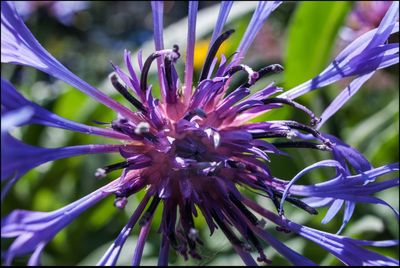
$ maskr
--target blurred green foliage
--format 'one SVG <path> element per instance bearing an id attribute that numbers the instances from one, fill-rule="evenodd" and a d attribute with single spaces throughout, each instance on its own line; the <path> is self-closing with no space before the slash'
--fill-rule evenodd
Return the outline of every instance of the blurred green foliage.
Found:
<path id="1" fill-rule="evenodd" d="M 134 51 L 152 36 L 150 4 L 146 2 L 91 2 L 89 9 L 77 13 L 73 24 L 68 26 L 61 24 L 47 14 L 45 9 L 40 9 L 27 20 L 28 26 L 46 48 L 77 75 L 94 85 L 101 85 L 112 70 L 108 60 L 120 64 L 124 47 Z M 310 78 L 324 68 L 335 53 L 339 31 L 350 9 L 349 2 L 292 2 L 284 4 L 269 18 L 265 27 L 272 27 L 286 48 L 273 62 L 266 56 L 274 44 L 258 38 L 245 62 L 255 69 L 273 63 L 281 63 L 286 69 L 283 75 L 276 75 L 260 81 L 257 90 L 274 80 L 288 89 Z M 378 72 L 326 125 L 323 130 L 334 134 L 358 149 L 376 166 L 399 161 L 398 141 L 399 115 L 398 100 L 398 67 Z M 100 181 L 94 177 L 94 171 L 99 167 L 120 161 L 120 156 L 116 154 L 83 156 L 60 160 L 43 165 L 29 172 L 16 185 L 2 204 L 2 216 L 16 208 L 45 211 L 57 209 L 93 191 L 119 175 L 116 171 Z M 83 214 L 55 237 L 46 248 L 42 262 L 47 265 L 94 265 L 117 236 L 144 194 L 140 193 L 131 197 L 125 210 L 117 210 L 113 205 L 113 198 L 109 197 Z M 115 117 L 114 113 L 67 85 L 30 68 L 2 65 L 2 76 L 10 80 L 26 97 L 58 114 L 81 123 L 93 125 L 93 120 L 109 122 Z M 384 240 L 399 236 L 398 222 L 386 207 L 357 205 L 352 221 L 343 233 L 356 238 Z M 211 238 L 203 218 L 199 217 L 195 220 L 205 244 L 201 249 L 203 261 L 191 260 L 186 262 L 174 252 L 170 251 L 170 263 L 177 265 L 241 265 L 242 261 L 232 250 L 226 238 L 218 230 Z M 13 133 L 30 144 L 46 147 L 53 147 L 112 142 L 111 140 L 34 125 L 23 127 Z M 287 149 L 292 157 L 272 156 L 269 166 L 276 176 L 289 180 L 305 166 L 329 156 L 325 153 Z M 341 263 L 316 245 L 294 235 L 275 232 L 273 226 L 267 224 L 268 228 L 280 239 L 300 253 L 324 265 L 336 265 Z M 341 225 L 341 213 L 327 225 L 320 225 L 326 209 L 320 209 L 319 216 L 312 216 L 288 206 L 285 213 L 288 217 L 308 226 L 335 233 Z M 318 115 L 345 85 L 339 84 L 313 92 L 299 99 L 303 104 L 313 108 Z M 144 251 L 143 264 L 154 265 L 157 261 L 160 237 L 157 232 L 161 209 L 159 208 Z M 236 28 L 236 33 L 230 41 L 227 51 L 233 52 L 238 43 L 252 14 L 244 14 L 225 28 Z M 186 16 L 187 4 L 180 2 L 170 2 L 166 5 L 165 26 Z M 258 120 L 291 119 L 306 122 L 307 118 L 289 108 L 282 108 L 262 116 Z M 119 264 L 130 265 L 138 230 L 136 225 L 122 252 Z M 398 208 L 398 189 L 393 189 L 380 193 L 384 199 Z M 289 263 L 266 244 L 266 254 L 279 266 Z M 303 183 L 315 183 L 323 180 L 331 173 L 315 172 L 303 179 Z M 398 248 L 382 248 L 380 253 L 398 258 Z M 254 197 L 267 208 L 273 208 L 268 199 L 261 197 Z M 20 258 L 15 261 L 16 265 L 26 263 L 27 258 Z M 256 45 L 268 47 L 265 52 L 255 49 Z M 211 6 L 216 2 L 201 3 L 200 8 Z M 2 241 L 2 251 L 10 243 Z M 124 103 L 124 99 L 113 94 L 114 98 Z M 246 194 L 253 195 L 248 190 L 242 189 Z M 156 78 L 151 76 L 152 82 L 156 84 Z M 241 77 L 233 83 L 240 83 Z M 384 78 L 388 83 L 380 83 Z M 185 44 L 179 44 L 183 50 Z"/>

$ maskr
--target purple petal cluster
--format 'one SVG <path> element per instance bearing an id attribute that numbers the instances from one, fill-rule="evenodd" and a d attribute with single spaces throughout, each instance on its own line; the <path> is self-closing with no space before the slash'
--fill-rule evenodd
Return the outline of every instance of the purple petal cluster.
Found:
<path id="1" fill-rule="evenodd" d="M 21 107 L 27 107 L 31 113 L 13 125 L 37 124 L 116 139 L 116 144 L 94 144 L 50 149 L 31 146 L 2 131 L 2 180 L 6 181 L 6 186 L 2 192 L 2 199 L 10 187 L 29 170 L 46 162 L 77 155 L 118 152 L 122 158 L 121 162 L 99 168 L 94 172 L 96 177 L 104 177 L 112 171 L 121 170 L 120 177 L 83 198 L 53 212 L 14 211 L 1 220 L 2 238 L 16 238 L 2 257 L 6 264 L 12 264 L 13 258 L 31 253 L 29 265 L 37 265 L 47 243 L 61 230 L 84 211 L 109 195 L 115 195 L 114 206 L 123 210 L 130 196 L 140 191 L 146 192 L 144 197 L 115 241 L 100 260 L 98 265 L 115 265 L 126 240 L 136 224 L 141 227 L 131 265 L 139 265 L 156 209 L 162 206 L 162 217 L 159 227 L 161 243 L 158 265 L 168 265 L 168 250 L 173 249 L 185 258 L 201 259 L 198 248 L 203 243 L 195 224 L 195 217 L 205 217 L 211 236 L 217 228 L 222 231 L 245 264 L 256 266 L 257 262 L 272 263 L 263 252 L 263 240 L 295 265 L 316 265 L 312 261 L 290 249 L 264 228 L 264 218 L 277 225 L 277 229 L 285 233 L 292 232 L 314 242 L 348 265 L 398 265 L 398 261 L 363 248 L 362 246 L 394 246 L 398 241 L 368 241 L 352 239 L 302 226 L 287 219 L 284 212 L 284 204 L 289 203 L 312 215 L 318 214 L 317 208 L 330 206 L 322 223 L 328 223 L 344 207 L 342 230 L 350 219 L 358 203 L 368 203 L 389 206 L 398 218 L 398 212 L 373 194 L 398 185 L 399 179 L 376 181 L 379 176 L 398 171 L 398 163 L 375 168 L 356 150 L 335 137 L 316 130 L 345 103 L 350 96 L 340 95 L 322 115 L 322 120 L 309 109 L 293 99 L 309 91 L 335 82 L 345 77 L 356 76 L 350 87 L 356 91 L 375 71 L 398 63 L 398 43 L 387 43 L 389 36 L 398 31 L 398 2 L 393 4 L 378 28 L 366 33 L 343 50 L 329 66 L 317 77 L 277 96 L 283 90 L 271 83 L 252 95 L 250 89 L 263 77 L 283 71 L 283 67 L 276 63 L 257 70 L 240 63 L 267 17 L 282 3 L 278 1 L 260 2 L 257 7 L 234 56 L 230 60 L 223 55 L 218 67 L 216 55 L 221 44 L 228 41 L 234 30 L 222 30 L 233 3 L 223 1 L 207 55 L 199 77 L 193 76 L 193 60 L 198 3 L 191 0 L 189 7 L 185 73 L 183 83 L 175 67 L 181 56 L 179 45 L 164 49 L 163 38 L 163 2 L 155 1 L 151 4 L 153 12 L 155 51 L 144 60 L 138 55 L 138 66 L 134 66 L 129 50 L 124 52 L 124 61 L 127 72 L 115 64 L 110 83 L 126 100 L 130 107 L 122 105 L 79 78 L 54 58 L 38 43 L 9 2 L 2 2 L 1 19 L 1 62 L 31 66 L 66 82 L 116 112 L 116 118 L 104 128 L 83 125 L 58 116 L 27 100 L 8 82 L 2 79 L 2 114 L 17 113 Z M 291 180 L 278 179 L 268 168 L 271 154 L 286 154 L 280 149 L 290 147 L 306 150 L 312 149 L 331 152 L 332 159 L 323 160 L 303 169 Z M 286 105 L 309 116 L 309 122 L 304 123 L 290 120 L 277 120 L 262 122 L 249 122 L 261 114 Z M 335 176 L 315 185 L 298 185 L 298 181 L 305 173 L 318 168 L 335 168 Z M 276 208 L 276 213 L 265 209 L 241 193 L 237 186 L 245 187 L 268 198 Z M 147 78 L 152 64 L 157 65 L 161 97 L 156 99 Z M 238 72 L 246 73 L 247 79 L 242 85 L 232 89 L 230 82 Z M 251 251 L 259 253 L 256 261 L 252 258 Z"/>

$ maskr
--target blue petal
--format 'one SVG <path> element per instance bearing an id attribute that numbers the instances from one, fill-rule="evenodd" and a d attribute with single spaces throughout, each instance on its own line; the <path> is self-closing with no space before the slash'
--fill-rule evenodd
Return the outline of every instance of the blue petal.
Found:
<path id="1" fill-rule="evenodd" d="M 29 119 L 22 123 L 25 124 L 40 124 L 48 126 L 60 128 L 92 135 L 97 135 L 119 139 L 129 139 L 129 137 L 125 135 L 115 131 L 108 129 L 104 129 L 96 127 L 89 126 L 71 121 L 59 116 L 54 114 L 38 105 L 25 99 L 8 81 L 1 79 L 1 103 L 4 109 L 10 112 L 18 109 L 22 106 L 26 107 L 34 113 L 32 115 Z M 21 123 L 17 125 L 22 125 Z"/>
<path id="2" fill-rule="evenodd" d="M 296 233 L 317 244 L 336 257 L 342 262 L 347 265 L 356 266 L 372 265 L 373 266 L 399 266 L 399 261 L 392 258 L 381 255 L 363 248 L 360 246 L 372 246 L 379 247 L 394 246 L 398 244 L 398 241 L 372 241 L 358 240 L 320 231 L 315 229 L 300 225 L 278 216 L 270 211 L 263 208 L 253 201 L 247 198 L 243 198 L 243 203 L 261 215 L 278 225 L 286 229 Z"/>
<path id="3" fill-rule="evenodd" d="M 379 27 L 366 33 L 358 38 L 345 48 L 327 68 L 314 78 L 280 95 L 280 97 L 286 97 L 293 99 L 298 97 L 312 90 L 328 85 L 348 76 L 357 75 L 363 75 L 388 66 L 398 63 L 398 51 L 399 53 L 398 43 L 392 44 L 385 44 L 390 35 L 399 31 L 398 15 L 399 5 L 395 0 L 387 12 Z"/>
<path id="4" fill-rule="evenodd" d="M 281 1 L 262 1 L 258 3 L 258 4 L 256 9 L 253 14 L 251 20 L 237 49 L 237 53 L 234 57 L 232 61 L 236 64 L 240 62 L 246 53 L 250 46 L 254 40 L 257 34 L 270 14 L 283 2 Z"/>
<path id="5" fill-rule="evenodd" d="M 25 25 L 23 21 L 16 11 L 12 2 L 1 1 L 1 62 L 25 65 L 33 67 L 64 81 L 75 87 L 100 102 L 128 118 L 132 118 L 133 114 L 130 110 L 120 104 L 79 78 L 71 72 L 42 47 Z"/>
<path id="6" fill-rule="evenodd" d="M 12 111 L 8 111 L 1 115 L 1 134 L 3 134 L 11 130 L 16 127 L 27 123 L 31 118 L 34 115 L 34 111 L 31 107 L 27 106 L 22 106 L 22 108 L 18 108 Z M 2 87 L 2 94 L 3 92 L 3 85 Z"/>
<path id="7" fill-rule="evenodd" d="M 361 87 L 375 72 L 373 72 L 363 75 L 360 76 L 355 79 L 344 89 L 342 91 L 331 103 L 324 111 L 321 116 L 320 115 L 321 120 L 318 125 L 317 129 L 320 129 L 324 123 L 340 109 Z"/>
<path id="8" fill-rule="evenodd" d="M 17 237 L 5 253 L 6 264 L 10 265 L 14 257 L 26 254 L 35 251 L 32 262 L 37 263 L 41 249 L 46 244 L 61 230 L 69 224 L 78 216 L 89 208 L 117 190 L 117 185 L 116 180 L 88 195 L 80 199 L 61 209 L 51 212 L 38 212 L 22 210 L 15 210 L 7 216 L 1 221 L 1 237 Z"/>
<path id="9" fill-rule="evenodd" d="M 24 143 L 16 139 L 8 134 L 4 134 L 1 140 L 1 163 L 2 167 L 1 172 L 1 180 L 10 179 L 11 177 L 18 178 L 25 174 L 29 170 L 42 164 L 47 162 L 69 157 L 86 154 L 92 154 L 103 153 L 118 152 L 121 145 L 89 145 L 75 146 L 56 148 L 44 148 L 32 146 Z"/>
<path id="10" fill-rule="evenodd" d="M 125 242 L 137 221 L 141 215 L 147 204 L 151 196 L 147 193 L 146 194 L 132 216 L 129 221 L 121 231 L 114 243 L 110 247 L 97 264 L 97 266 L 112 266 L 116 265 L 119 255 Z"/>

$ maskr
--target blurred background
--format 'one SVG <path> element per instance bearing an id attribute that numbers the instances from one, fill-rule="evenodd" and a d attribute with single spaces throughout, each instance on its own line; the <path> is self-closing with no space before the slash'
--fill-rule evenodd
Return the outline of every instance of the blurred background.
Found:
<path id="1" fill-rule="evenodd" d="M 141 47 L 145 59 L 154 49 L 150 2 L 65 1 L 29 1 L 16 3 L 30 30 L 47 50 L 77 75 L 123 103 L 123 99 L 114 92 L 108 78 L 112 70 L 110 62 L 122 65 L 124 48 L 135 54 Z M 278 63 L 285 67 L 284 73 L 258 81 L 255 91 L 273 81 L 287 90 L 317 75 L 346 45 L 364 32 L 378 26 L 390 2 L 289 2 L 281 5 L 270 17 L 258 35 L 244 62 L 256 70 L 269 64 Z M 322 131 L 334 134 L 363 153 L 374 167 L 399 161 L 399 89 L 399 65 L 377 72 L 337 114 L 327 122 Z M 1 205 L 1 216 L 5 215 L 15 208 L 43 211 L 55 210 L 93 191 L 119 175 L 117 171 L 100 180 L 93 175 L 97 168 L 121 161 L 118 154 L 74 157 L 46 164 L 29 172 L 15 186 Z M 134 210 L 144 193 L 130 197 L 125 210 L 118 210 L 113 205 L 113 197 L 109 197 L 83 214 L 49 243 L 41 261 L 46 265 L 94 265 L 112 243 Z M 110 122 L 115 116 L 114 112 L 90 99 L 86 95 L 64 83 L 31 68 L 1 64 L 2 77 L 11 81 L 24 96 L 58 114 L 74 121 L 94 125 L 93 121 Z M 358 205 L 352 220 L 342 233 L 354 238 L 374 240 L 394 239 L 399 237 L 398 223 L 390 209 L 379 206 Z M 204 221 L 200 217 L 195 221 L 205 245 L 199 250 L 204 259 L 185 261 L 170 250 L 170 263 L 177 265 L 242 265 L 240 258 L 235 254 L 226 238 L 218 230 L 211 238 Z M 13 134 L 30 144 L 49 148 L 94 143 L 108 143 L 108 139 L 34 125 L 15 130 Z M 291 157 L 271 156 L 272 161 L 268 164 L 275 176 L 288 180 L 307 165 L 329 157 L 328 153 L 291 149 L 287 149 Z M 195 81 L 201 69 L 219 8 L 218 1 L 206 1 L 199 4 L 198 33 L 195 54 Z M 164 7 L 165 39 L 178 44 L 183 53 L 186 46 L 187 16 L 188 3 L 179 1 L 167 1 Z M 225 29 L 236 29 L 235 33 L 221 48 L 221 53 L 230 56 L 235 50 L 250 20 L 255 2 L 239 2 L 234 4 Z M 341 265 L 336 259 L 317 246 L 293 234 L 281 234 L 267 223 L 267 227 L 281 240 L 298 252 L 323 265 Z M 297 100 L 320 115 L 339 92 L 348 85 L 349 80 L 312 92 Z M 316 217 L 286 205 L 286 216 L 301 224 L 335 233 L 340 228 L 342 212 L 326 226 L 320 223 L 327 210 L 322 208 Z M 157 263 L 160 239 L 157 232 L 161 209 L 159 208 L 145 248 L 142 264 L 153 265 Z M 259 117 L 257 121 L 288 119 L 307 122 L 306 117 L 290 108 L 282 108 Z M 136 226 L 123 250 L 118 265 L 130 265 L 138 230 Z M 316 183 L 327 179 L 332 174 L 319 171 L 305 177 L 301 183 Z M 378 194 L 398 209 L 398 189 L 390 189 Z M 286 261 L 265 243 L 266 255 L 277 265 L 288 265 Z M 399 259 L 398 248 L 379 248 L 380 253 Z M 267 208 L 272 208 L 269 199 L 253 196 Z M 179 64 L 179 73 L 183 74 L 184 53 Z M 25 264 L 28 258 L 15 259 L 15 264 Z M 247 78 L 237 76 L 232 87 Z M 157 87 L 156 77 L 153 72 L 149 79 Z M 11 241 L 2 241 L 2 252 Z M 248 196 L 253 194 L 243 189 Z"/>

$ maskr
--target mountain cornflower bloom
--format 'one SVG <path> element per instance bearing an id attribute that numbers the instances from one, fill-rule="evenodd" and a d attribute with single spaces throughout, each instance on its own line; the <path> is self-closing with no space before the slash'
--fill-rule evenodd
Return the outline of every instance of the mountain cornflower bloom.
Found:
<path id="1" fill-rule="evenodd" d="M 15 4 L 17 10 L 20 15 L 25 19 L 29 17 L 40 8 L 46 9 L 47 13 L 57 19 L 60 22 L 66 25 L 72 24 L 75 13 L 87 9 L 90 3 L 87 1 L 27 1 L 16 1 Z"/>
<path id="2" fill-rule="evenodd" d="M 347 41 L 351 41 L 362 34 L 378 26 L 381 20 L 384 16 L 391 5 L 391 1 L 360 1 L 355 3 L 352 12 L 351 12 L 347 21 L 347 26 L 342 30 L 341 35 L 342 38 Z"/>
<path id="3" fill-rule="evenodd" d="M 222 43 L 227 41 L 234 31 L 223 29 L 233 2 L 222 2 L 208 52 L 199 77 L 193 77 L 193 59 L 198 3 L 191 0 L 189 4 L 187 41 L 184 78 L 180 79 L 174 66 L 181 56 L 180 47 L 165 48 L 163 44 L 163 2 L 152 2 L 155 51 L 144 60 L 139 52 L 138 58 L 139 72 L 135 71 L 129 51 L 125 51 L 124 58 L 128 73 L 113 64 L 115 72 L 110 78 L 112 86 L 133 106 L 128 108 L 110 98 L 72 73 L 45 50 L 26 27 L 10 2 L 2 2 L 1 17 L 1 62 L 31 66 L 66 82 L 116 112 L 116 117 L 107 128 L 94 127 L 74 122 L 56 115 L 25 98 L 6 80 L 1 81 L 2 115 L 27 106 L 34 113 L 14 125 L 37 124 L 116 139 L 114 144 L 93 144 L 50 149 L 31 146 L 6 133 L 2 137 L 2 177 L 7 189 L 31 169 L 49 161 L 83 154 L 118 153 L 123 158 L 121 162 L 99 168 L 94 175 L 102 178 L 112 171 L 121 170 L 121 176 L 99 189 L 64 207 L 50 212 L 15 210 L 1 220 L 1 237 L 15 239 L 2 257 L 4 263 L 10 265 L 15 257 L 31 254 L 28 265 L 37 265 L 47 243 L 60 231 L 86 210 L 108 196 L 115 195 L 114 206 L 123 210 L 130 196 L 145 190 L 145 195 L 114 242 L 99 261 L 97 265 L 115 265 L 122 248 L 136 223 L 141 227 L 131 265 L 139 265 L 156 208 L 162 206 L 162 219 L 159 227 L 161 243 L 158 265 L 168 265 L 168 250 L 173 249 L 186 258 L 202 258 L 197 250 L 203 239 L 196 228 L 194 217 L 204 217 L 212 235 L 216 228 L 221 230 L 246 265 L 271 262 L 263 251 L 263 240 L 294 265 L 316 265 L 313 261 L 296 252 L 274 237 L 271 231 L 264 228 L 264 224 L 275 224 L 278 231 L 295 233 L 317 244 L 347 265 L 399 265 L 398 260 L 367 250 L 365 246 L 384 247 L 398 245 L 398 240 L 375 241 L 359 240 L 310 228 L 289 220 L 290 216 L 284 214 L 284 205 L 288 202 L 310 214 L 318 214 L 317 207 L 329 207 L 323 222 L 329 222 L 344 206 L 342 231 L 359 202 L 389 206 L 398 218 L 398 211 L 373 194 L 398 185 L 398 178 L 381 181 L 375 179 L 385 174 L 396 172 L 399 168 L 398 162 L 375 168 L 356 150 L 335 137 L 316 130 L 350 98 L 375 71 L 398 63 L 399 43 L 387 43 L 389 36 L 398 31 L 398 3 L 394 2 L 377 28 L 366 33 L 346 47 L 320 75 L 294 88 L 277 95 L 282 89 L 272 84 L 251 95 L 250 88 L 264 76 L 283 71 L 283 67 L 275 64 L 256 70 L 241 63 L 254 38 L 268 17 L 282 2 L 276 1 L 259 3 L 234 55 L 229 58 L 222 56 L 218 67 L 215 56 Z M 328 151 L 332 153 L 332 159 L 326 159 L 306 167 L 290 180 L 276 177 L 268 167 L 271 154 L 284 154 L 280 149 L 288 147 Z M 324 112 L 321 119 L 294 99 L 308 92 L 347 77 L 355 77 L 351 83 Z M 256 122 L 248 121 L 263 113 L 280 108 L 286 104 L 310 116 L 310 123 L 287 120 Z M 336 174 L 321 183 L 310 185 L 298 185 L 298 180 L 310 170 L 332 168 Z M 237 186 L 242 186 L 268 198 L 276 207 L 275 211 L 267 210 L 239 191 Z M 161 97 L 156 99 L 147 78 L 151 64 L 156 64 Z M 238 72 L 245 72 L 249 78 L 241 85 L 228 93 L 231 78 Z M 252 258 L 251 251 L 259 252 L 257 260 Z"/>

